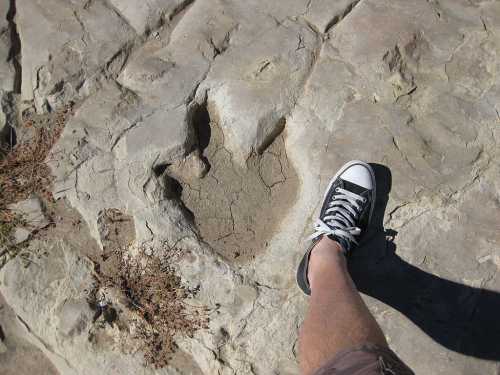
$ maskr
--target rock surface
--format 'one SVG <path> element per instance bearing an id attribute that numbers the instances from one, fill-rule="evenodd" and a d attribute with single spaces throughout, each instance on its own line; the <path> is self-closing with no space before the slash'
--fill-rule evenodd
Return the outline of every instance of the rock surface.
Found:
<path id="1" fill-rule="evenodd" d="M 25 336 L 44 354 L 61 374 L 105 373 L 176 374 L 297 374 L 297 332 L 308 303 L 295 286 L 295 272 L 325 187 L 336 170 L 349 159 L 362 159 L 390 168 L 377 167 L 380 189 L 378 230 L 352 260 L 354 279 L 386 334 L 391 346 L 418 374 L 497 374 L 500 369 L 499 333 L 496 315 L 500 308 L 500 154 L 500 2 L 456 0 L 425 1 L 353 0 L 230 1 L 124 0 L 15 0 L 17 14 L 13 22 L 0 21 L 0 43 L 10 44 L 4 33 L 16 26 L 21 48 L 21 99 L 42 113 L 75 101 L 75 111 L 48 161 L 56 178 L 53 195 L 74 207 L 85 222 L 30 243 L 30 262 L 19 256 L 0 271 L 0 291 L 26 328 Z M 98 333 L 87 298 L 95 283 L 95 269 L 87 257 L 105 254 L 100 217 L 111 208 L 133 218 L 135 233 L 126 250 L 131 257 L 141 248 L 147 256 L 170 259 L 174 248 L 181 253 L 173 264 L 183 283 L 197 292 L 191 302 L 208 307 L 210 327 L 198 330 L 193 338 L 177 337 L 178 352 L 167 368 L 144 368 L 140 349 L 123 346 L 132 334 L 118 325 L 105 325 Z M 13 65 L 0 60 L 0 90 L 12 92 L 17 72 Z M 6 14 L 9 7 L 3 2 L 0 13 Z"/>
<path id="2" fill-rule="evenodd" d="M 46 227 L 50 223 L 43 212 L 43 208 L 39 199 L 34 197 L 11 205 L 8 208 L 14 213 L 22 216 L 23 221 L 22 226 L 16 227 L 14 235 L 16 244 L 20 243 L 26 240 L 32 232 Z"/>
<path id="3" fill-rule="evenodd" d="M 4 1 L 0 6 L 0 13 L 1 17 L 0 24 L 0 62 L 1 60 L 0 69 L 0 90 L 5 91 L 12 91 L 14 87 L 14 70 L 12 65 L 10 62 L 11 40 L 8 17 L 10 7 L 8 2 Z"/>
<path id="4" fill-rule="evenodd" d="M 47 375 L 58 375 L 59 373 L 52 364 L 36 346 L 26 340 L 26 328 L 13 311 L 6 303 L 2 295 L 0 298 L 0 325 L 1 329 L 0 348 L 0 373 L 7 375 L 31 375 L 36 368 L 36 373 Z"/>
<path id="5" fill-rule="evenodd" d="M 120 51 L 133 40 L 136 34 L 120 15 L 102 1 L 92 2 L 56 0 L 42 1 L 21 0 L 16 2 L 17 13 L 16 20 L 21 45 L 22 65 L 22 79 L 21 96 L 22 100 L 35 100 L 37 111 L 44 111 L 76 98 L 89 95 L 103 74 L 112 74 L 114 67 L 113 61 L 120 58 Z"/>
<path id="6" fill-rule="evenodd" d="M 110 0 L 110 2 L 124 19 L 134 28 L 137 33 L 141 35 L 149 31 L 155 30 L 174 16 L 176 11 L 184 6 L 189 2 L 184 2 L 181 0 L 149 0 L 139 3 L 132 0 Z"/>
<path id="7" fill-rule="evenodd" d="M 16 40 L 13 36 L 13 27 L 12 22 L 13 14 L 12 3 L 3 0 L 0 4 L 0 136 L 3 138 L 2 143 L 10 140 L 10 127 L 13 125 L 11 116 L 12 110 L 12 93 L 17 90 L 16 81 L 18 75 L 16 71 L 15 59 L 17 50 L 15 44 Z"/>

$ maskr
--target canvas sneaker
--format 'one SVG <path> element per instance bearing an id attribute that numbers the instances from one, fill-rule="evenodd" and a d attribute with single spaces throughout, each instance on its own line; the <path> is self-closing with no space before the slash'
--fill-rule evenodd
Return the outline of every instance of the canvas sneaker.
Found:
<path id="1" fill-rule="evenodd" d="M 310 255 L 315 245 L 324 235 L 340 244 L 343 253 L 347 256 L 358 244 L 370 223 L 375 204 L 376 190 L 374 171 L 369 164 L 361 161 L 350 161 L 342 167 L 332 179 L 327 187 L 319 217 L 314 224 L 314 233 L 308 238 L 311 242 L 299 266 L 297 273 L 297 283 L 304 293 L 310 296 L 310 288 L 307 274 Z"/>

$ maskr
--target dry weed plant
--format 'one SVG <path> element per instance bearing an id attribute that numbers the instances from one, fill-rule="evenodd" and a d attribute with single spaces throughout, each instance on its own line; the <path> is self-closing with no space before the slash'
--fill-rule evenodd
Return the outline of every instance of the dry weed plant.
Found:
<path id="1" fill-rule="evenodd" d="M 112 289 L 119 291 L 127 308 L 134 313 L 135 320 L 121 323 L 127 325 L 134 325 L 133 338 L 141 343 L 139 349 L 144 353 L 145 367 L 161 368 L 167 366 L 178 348 L 175 342 L 175 337 L 192 337 L 197 330 L 208 328 L 208 308 L 189 304 L 189 299 L 196 293 L 183 285 L 180 278 L 169 264 L 163 264 L 157 257 L 141 255 L 134 258 L 122 258 L 114 270 L 106 275 L 100 273 L 98 268 L 99 288 Z M 111 307 L 107 305 L 102 313 Z M 118 315 L 115 319 L 122 319 Z"/>
<path id="2" fill-rule="evenodd" d="M 44 121 L 38 121 L 38 115 L 30 115 L 24 119 L 21 126 L 27 131 L 31 131 L 33 135 L 27 141 L 13 145 L 1 146 L 0 173 L 0 268 L 4 265 L 6 261 L 17 254 L 22 246 L 15 244 L 13 240 L 13 232 L 16 226 L 23 224 L 23 216 L 10 210 L 7 206 L 29 198 L 34 195 L 46 201 L 53 201 L 50 189 L 52 177 L 46 161 L 51 149 L 60 136 L 68 118 L 73 114 L 73 106 L 69 105 L 48 115 L 43 115 Z"/>
<path id="3" fill-rule="evenodd" d="M 134 232 L 133 218 L 115 209 L 107 209 L 100 213 L 99 221 L 103 251 L 99 260 L 95 262 L 98 281 L 97 289 L 111 289 L 119 292 L 121 304 L 126 306 L 129 311 L 133 312 L 134 321 L 121 321 L 128 319 L 117 314 L 116 319 L 119 326 L 133 326 L 132 337 L 140 343 L 139 348 L 144 354 L 145 366 L 156 368 L 167 366 L 177 349 L 175 337 L 192 337 L 197 330 L 208 328 L 208 311 L 206 307 L 193 305 L 188 302 L 197 292 L 186 287 L 175 271 L 174 265 L 182 252 L 177 249 L 170 249 L 168 259 L 161 260 L 153 255 L 147 256 L 142 248 L 134 257 L 128 253 L 134 239 L 130 234 Z M 106 311 L 113 311 L 114 307 L 105 303 L 102 314 L 106 321 Z M 94 302 L 90 305 L 99 306 L 99 302 Z"/>

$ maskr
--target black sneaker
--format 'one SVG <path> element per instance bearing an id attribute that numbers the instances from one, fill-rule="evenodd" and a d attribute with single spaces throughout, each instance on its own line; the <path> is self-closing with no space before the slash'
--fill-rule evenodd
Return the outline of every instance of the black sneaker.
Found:
<path id="1" fill-rule="evenodd" d="M 311 242 L 298 268 L 297 275 L 297 283 L 304 293 L 308 295 L 311 293 L 308 278 L 308 265 L 311 252 L 317 242 L 325 235 L 341 244 L 343 253 L 347 256 L 358 244 L 362 235 L 369 226 L 375 205 L 376 189 L 374 172 L 370 165 L 361 161 L 351 161 L 344 165 L 334 177 L 328 185 L 319 217 L 314 226 L 315 233 L 308 238 Z"/>

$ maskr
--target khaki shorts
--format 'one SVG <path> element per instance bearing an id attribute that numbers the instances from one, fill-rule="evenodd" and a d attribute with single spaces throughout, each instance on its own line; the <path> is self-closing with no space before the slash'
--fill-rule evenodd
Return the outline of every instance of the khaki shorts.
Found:
<path id="1" fill-rule="evenodd" d="M 369 344 L 340 352 L 330 361 L 317 371 L 313 375 L 414 375 L 414 372 L 409 368 L 389 349 Z"/>

